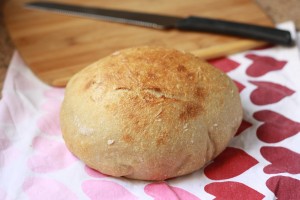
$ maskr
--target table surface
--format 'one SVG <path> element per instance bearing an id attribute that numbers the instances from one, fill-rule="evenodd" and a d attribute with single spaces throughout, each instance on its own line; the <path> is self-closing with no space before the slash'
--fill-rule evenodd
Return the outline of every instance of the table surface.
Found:
<path id="1" fill-rule="evenodd" d="M 286 1 L 283 5 L 281 0 L 256 0 L 256 1 L 274 21 L 276 23 L 278 23 L 291 20 L 295 22 L 297 29 L 300 30 L 300 14 L 297 9 L 300 7 L 300 0 L 292 0 Z M 0 3 L 0 91 L 2 90 L 4 78 L 12 55 L 14 50 L 14 47 L 5 28 L 5 25 L 3 21 L 3 16 L 2 11 L 5 4 L 8 0 L 2 0 Z"/>

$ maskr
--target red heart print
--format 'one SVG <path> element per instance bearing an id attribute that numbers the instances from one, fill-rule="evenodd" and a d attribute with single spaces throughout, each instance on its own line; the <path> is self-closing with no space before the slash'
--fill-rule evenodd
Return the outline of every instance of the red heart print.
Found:
<path id="1" fill-rule="evenodd" d="M 234 136 L 237 136 L 241 134 L 241 133 L 253 125 L 249 122 L 243 119 L 241 124 L 237 131 L 236 135 Z"/>
<path id="2" fill-rule="evenodd" d="M 217 68 L 226 73 L 227 73 L 237 68 L 240 64 L 228 58 L 216 58 L 218 59 L 214 59 L 208 60 L 208 62 Z"/>
<path id="3" fill-rule="evenodd" d="M 260 200 L 264 198 L 264 195 L 242 183 L 230 181 L 226 181 L 228 182 L 214 182 L 209 184 L 205 186 L 204 190 L 209 193 L 216 197 L 215 200 L 224 200 L 228 199 L 233 200 L 242 200 L 240 199 L 247 200 Z"/>
<path id="4" fill-rule="evenodd" d="M 277 198 L 277 200 L 299 200 L 300 198 L 300 180 L 293 178 L 285 176 L 276 176 L 268 179 L 266 183 L 267 187 L 272 191 Z"/>
<path id="5" fill-rule="evenodd" d="M 257 132 L 257 137 L 262 141 L 268 143 L 276 143 L 293 136 L 299 132 L 300 130 L 300 123 L 294 121 L 287 118 L 280 114 L 270 110 L 264 110 L 256 112 L 253 115 L 256 120 L 264 122 L 263 124 L 258 127 Z"/>
<path id="6" fill-rule="evenodd" d="M 200 200 L 199 198 L 185 190 L 180 188 L 171 186 L 169 185 L 165 182 L 155 182 L 157 183 L 153 183 L 146 185 L 144 189 L 145 193 L 153 197 L 154 199 L 155 200 L 166 200 L 164 199 L 173 200 L 183 199 L 194 200 Z"/>
<path id="7" fill-rule="evenodd" d="M 264 172 L 268 174 L 283 173 L 297 174 L 300 173 L 300 154 L 299 154 L 288 149 L 283 147 L 261 147 L 260 151 L 263 157 L 271 163 L 271 164 L 267 166 L 264 168 Z"/>
<path id="8" fill-rule="evenodd" d="M 246 58 L 250 59 L 254 62 L 247 68 L 246 72 L 249 76 L 256 77 L 258 77 L 264 75 L 269 72 L 282 69 L 285 65 L 286 65 L 287 61 L 280 61 L 268 56 L 261 56 L 253 54 L 250 54 L 246 55 Z"/>
<path id="9" fill-rule="evenodd" d="M 239 93 L 243 92 L 241 91 L 245 89 L 245 86 L 239 82 L 234 80 L 233 80 L 238 89 Z"/>
<path id="10" fill-rule="evenodd" d="M 243 173 L 258 163 L 258 161 L 254 158 L 245 152 L 243 150 L 231 147 L 227 147 L 220 155 L 215 158 L 213 162 L 204 169 L 204 172 L 207 177 L 211 179 L 216 180 L 228 179 L 239 175 Z"/>
<path id="11" fill-rule="evenodd" d="M 257 86 L 257 88 L 251 93 L 250 98 L 253 103 L 257 105 L 265 105 L 274 103 L 278 102 L 282 99 L 293 94 L 295 91 L 292 90 L 285 86 L 270 82 L 258 81 L 249 81 L 253 84 Z"/>

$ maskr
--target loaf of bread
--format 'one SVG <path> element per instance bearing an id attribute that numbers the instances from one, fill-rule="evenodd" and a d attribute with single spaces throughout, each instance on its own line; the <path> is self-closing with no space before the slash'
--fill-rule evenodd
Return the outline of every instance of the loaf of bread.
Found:
<path id="1" fill-rule="evenodd" d="M 156 47 L 138 47 L 118 51 L 92 64 L 73 76 L 67 85 L 61 110 L 60 121 L 64 140 L 70 151 L 90 167 L 105 174 L 118 177 L 122 176 L 134 179 L 149 180 L 163 180 L 191 173 L 202 167 L 224 150 L 236 132 L 242 120 L 242 108 L 238 91 L 234 83 L 228 76 L 204 61 L 191 54 L 171 49 Z"/>

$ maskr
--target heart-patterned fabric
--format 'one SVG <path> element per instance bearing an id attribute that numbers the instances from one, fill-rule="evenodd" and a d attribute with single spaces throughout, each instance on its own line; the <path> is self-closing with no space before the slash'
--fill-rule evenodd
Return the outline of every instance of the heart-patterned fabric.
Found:
<path id="1" fill-rule="evenodd" d="M 300 200 L 300 67 L 299 50 L 295 47 L 288 48 L 276 46 L 253 50 L 223 58 L 208 61 L 229 75 L 235 81 L 240 93 L 244 111 L 243 121 L 235 136 L 227 148 L 216 158 L 203 168 L 191 174 L 161 182 L 150 182 L 111 177 L 100 173 L 86 166 L 69 152 L 65 145 L 61 134 L 59 122 L 59 112 L 65 89 L 53 88 L 48 86 L 39 81 L 30 71 L 16 52 L 13 57 L 5 82 L 0 103 L 0 200 L 7 200 L 23 199 L 28 200 L 53 199 L 60 200 L 93 199 L 123 199 L 128 200 L 143 199 L 168 200 L 185 199 L 189 200 L 210 199 L 224 199 L 234 200 L 247 199 L 252 200 L 265 199 Z M 284 23 L 281 27 L 293 31 L 293 23 Z"/>

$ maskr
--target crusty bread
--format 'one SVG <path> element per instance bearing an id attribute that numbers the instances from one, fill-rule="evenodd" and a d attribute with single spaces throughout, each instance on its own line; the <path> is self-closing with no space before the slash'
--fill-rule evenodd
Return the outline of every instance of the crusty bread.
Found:
<path id="1" fill-rule="evenodd" d="M 66 88 L 65 96 L 61 110 L 61 126 L 64 139 L 68 149 L 89 166 L 103 173 L 114 176 L 124 176 L 129 178 L 147 180 L 162 180 L 190 173 L 200 168 L 219 154 L 228 144 L 240 125 L 242 117 L 242 109 L 238 91 L 234 83 L 227 75 L 191 54 L 171 49 L 156 47 L 139 47 L 122 50 L 104 58 L 89 66 L 78 73 L 70 80 Z"/>

